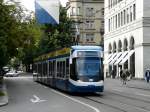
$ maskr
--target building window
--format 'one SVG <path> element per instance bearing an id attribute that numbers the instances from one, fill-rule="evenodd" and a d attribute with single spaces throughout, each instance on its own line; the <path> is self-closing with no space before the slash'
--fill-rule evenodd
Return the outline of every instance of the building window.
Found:
<path id="1" fill-rule="evenodd" d="M 111 22 L 110 27 L 111 25 L 110 29 L 112 32 L 112 19 L 111 17 L 111 21 L 110 24 Z"/>
<path id="2" fill-rule="evenodd" d="M 134 3 L 133 8 L 133 20 L 137 19 L 136 18 L 136 5 Z"/>
<path id="3" fill-rule="evenodd" d="M 108 53 L 111 54 L 112 52 L 112 48 L 111 44 L 109 44 L 108 49 Z"/>
<path id="4" fill-rule="evenodd" d="M 121 12 L 121 27 L 123 24 L 123 12 Z"/>
<path id="5" fill-rule="evenodd" d="M 110 9 L 110 0 L 108 2 L 108 6 Z"/>
<path id="6" fill-rule="evenodd" d="M 101 9 L 102 16 L 104 16 L 104 8 Z"/>
<path id="7" fill-rule="evenodd" d="M 86 16 L 90 17 L 93 16 L 94 16 L 94 8 L 86 8 Z"/>
<path id="8" fill-rule="evenodd" d="M 118 52 L 121 52 L 122 50 L 122 44 L 121 40 L 119 40 L 118 45 Z"/>
<path id="9" fill-rule="evenodd" d="M 115 17 L 115 24 L 116 22 L 115 28 L 117 28 L 117 23 L 118 19 L 117 21 L 117 14 Z"/>
<path id="10" fill-rule="evenodd" d="M 122 11 L 124 12 L 124 24 L 126 24 L 126 10 Z"/>
<path id="11" fill-rule="evenodd" d="M 86 29 L 94 29 L 94 21 L 86 21 L 85 28 Z"/>
<path id="12" fill-rule="evenodd" d="M 93 42 L 94 40 L 94 34 L 86 34 L 86 42 Z"/>
<path id="13" fill-rule="evenodd" d="M 112 50 L 112 48 L 111 44 L 109 44 L 108 49 L 108 54 L 111 54 Z"/>
<path id="14" fill-rule="evenodd" d="M 77 15 L 80 15 L 80 7 L 78 7 L 77 10 Z"/>
<path id="15" fill-rule="evenodd" d="M 124 41 L 124 51 L 127 51 L 128 49 L 128 42 L 126 38 Z"/>
<path id="16" fill-rule="evenodd" d="M 76 10 L 75 7 L 72 7 L 72 15 L 75 15 L 76 14 Z"/>
<path id="17" fill-rule="evenodd" d="M 133 50 L 134 48 L 134 43 L 135 45 L 134 38 L 135 37 L 131 37 L 130 40 L 130 50 Z"/>
<path id="18" fill-rule="evenodd" d="M 109 31 L 110 33 L 110 18 L 108 22 Z"/>
<path id="19" fill-rule="evenodd" d="M 118 15 L 118 27 L 120 27 L 120 12 Z"/>
<path id="20" fill-rule="evenodd" d="M 113 31 L 115 27 L 115 16 L 113 16 Z"/>
<path id="21" fill-rule="evenodd" d="M 132 7 L 131 5 L 130 10 L 130 22 L 132 22 L 133 18 L 132 20 L 133 15 L 132 10 L 133 12 Z"/>
<path id="22" fill-rule="evenodd" d="M 127 8 L 127 23 L 129 23 L 129 8 Z"/>
<path id="23" fill-rule="evenodd" d="M 112 9 L 112 0 L 110 2 L 110 6 Z"/>
<path id="24" fill-rule="evenodd" d="M 114 42 L 113 45 L 113 52 L 114 54 L 117 50 L 116 49 L 116 42 Z"/>

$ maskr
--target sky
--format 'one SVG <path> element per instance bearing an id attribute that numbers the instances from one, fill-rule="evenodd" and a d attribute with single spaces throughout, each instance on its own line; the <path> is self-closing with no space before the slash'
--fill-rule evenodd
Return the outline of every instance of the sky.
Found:
<path id="1" fill-rule="evenodd" d="M 22 4 L 28 9 L 34 11 L 34 1 L 36 0 L 19 0 L 17 1 L 21 1 Z M 60 0 L 61 3 L 64 7 L 65 5 L 68 0 Z"/>

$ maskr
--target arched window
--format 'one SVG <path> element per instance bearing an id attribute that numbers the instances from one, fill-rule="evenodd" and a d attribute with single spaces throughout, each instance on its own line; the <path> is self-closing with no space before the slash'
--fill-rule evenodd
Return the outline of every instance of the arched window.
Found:
<path id="1" fill-rule="evenodd" d="M 111 42 L 108 47 L 108 52 L 109 54 L 112 53 L 112 47 Z"/>
<path id="2" fill-rule="evenodd" d="M 121 52 L 122 50 L 122 44 L 121 40 L 119 40 L 118 45 L 118 52 Z"/>
<path id="3" fill-rule="evenodd" d="M 130 50 L 133 50 L 134 48 L 135 40 L 134 42 L 134 37 L 131 37 L 130 40 Z"/>
<path id="4" fill-rule="evenodd" d="M 124 51 L 127 51 L 128 49 L 128 43 L 127 39 L 124 39 Z"/>
<path id="5" fill-rule="evenodd" d="M 116 46 L 116 42 L 114 42 L 113 45 L 113 52 L 114 54 L 117 50 Z"/>

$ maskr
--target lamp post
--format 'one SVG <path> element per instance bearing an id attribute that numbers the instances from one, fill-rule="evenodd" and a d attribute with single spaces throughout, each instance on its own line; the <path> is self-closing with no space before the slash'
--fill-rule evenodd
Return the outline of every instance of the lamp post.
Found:
<path id="1" fill-rule="evenodd" d="M 80 34 L 78 25 L 76 23 L 75 28 L 76 26 L 76 34 L 75 41 L 75 45 L 78 45 L 79 43 Z"/>

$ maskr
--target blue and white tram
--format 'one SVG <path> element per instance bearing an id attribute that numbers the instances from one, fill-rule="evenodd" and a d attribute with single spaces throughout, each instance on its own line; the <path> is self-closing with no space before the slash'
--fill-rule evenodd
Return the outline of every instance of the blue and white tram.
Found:
<path id="1" fill-rule="evenodd" d="M 36 81 L 50 86 L 56 88 L 66 91 L 71 92 L 103 92 L 104 88 L 104 82 L 102 57 L 103 51 L 102 53 L 102 48 L 98 46 L 73 46 L 70 48 L 66 48 L 52 52 L 51 53 L 40 56 L 36 59 L 35 58 L 34 69 L 34 80 Z"/>

